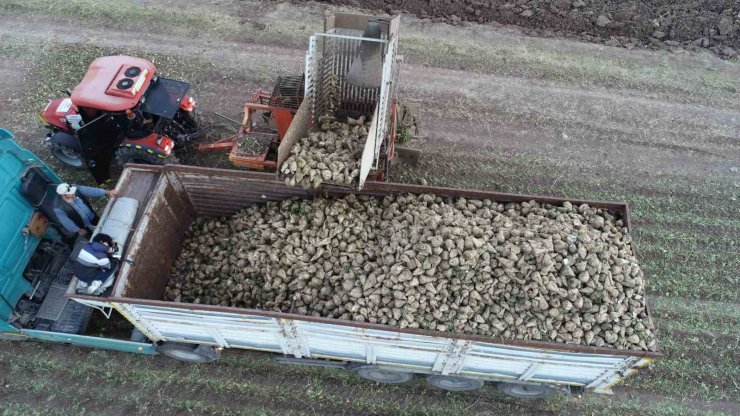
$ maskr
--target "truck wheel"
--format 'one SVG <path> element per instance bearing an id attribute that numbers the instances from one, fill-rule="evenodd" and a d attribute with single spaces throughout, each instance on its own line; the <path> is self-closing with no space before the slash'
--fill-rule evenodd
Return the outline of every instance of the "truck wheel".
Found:
<path id="1" fill-rule="evenodd" d="M 433 386 L 443 390 L 459 392 L 462 391 L 470 391 L 480 389 L 484 383 L 482 380 L 451 376 L 439 375 L 429 375 L 426 380 Z"/>
<path id="2" fill-rule="evenodd" d="M 191 363 L 204 363 L 216 361 L 219 358 L 220 354 L 214 347 L 202 345 L 185 344 L 175 343 L 162 343 L 156 347 L 157 352 L 170 358 Z"/>
<path id="3" fill-rule="evenodd" d="M 366 379 L 380 383 L 389 384 L 398 384 L 410 381 L 413 377 L 413 373 L 407 372 L 395 371 L 384 369 L 378 366 L 372 365 L 361 365 L 356 367 L 350 367 L 350 371 L 353 371 L 362 377 Z"/>
<path id="4" fill-rule="evenodd" d="M 533 385 L 509 383 L 498 383 L 497 388 L 502 392 L 510 396 L 518 398 L 543 398 L 558 393 L 557 389 L 549 386 Z"/>

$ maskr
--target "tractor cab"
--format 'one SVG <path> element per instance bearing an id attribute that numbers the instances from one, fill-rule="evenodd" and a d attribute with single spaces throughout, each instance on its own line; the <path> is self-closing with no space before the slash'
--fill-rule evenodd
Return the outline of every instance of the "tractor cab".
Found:
<path id="1" fill-rule="evenodd" d="M 110 179 L 110 168 L 115 159 L 121 165 L 129 162 L 163 164 L 172 158 L 172 150 L 198 135 L 194 113 L 195 101 L 188 95 L 189 83 L 160 77 L 153 63 L 144 59 L 126 56 L 107 56 L 94 60 L 82 80 L 67 97 L 51 101 L 40 116 L 49 129 L 47 142 L 50 146 L 54 156 L 66 165 L 77 168 L 88 168 L 99 183 Z"/>

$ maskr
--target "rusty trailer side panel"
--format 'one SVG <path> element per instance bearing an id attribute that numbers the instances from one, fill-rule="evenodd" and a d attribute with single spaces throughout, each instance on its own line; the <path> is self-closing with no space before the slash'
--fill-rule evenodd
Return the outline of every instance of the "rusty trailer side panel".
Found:
<path id="1" fill-rule="evenodd" d="M 176 176 L 164 174 L 159 179 L 152 197 L 145 206 L 138 221 L 122 264 L 120 276 L 159 276 L 157 279 L 142 278 L 131 281 L 119 277 L 114 287 L 113 293 L 126 293 L 131 297 L 144 297 L 153 293 L 163 293 L 167 282 L 167 278 L 160 278 L 168 275 L 170 268 L 182 245 L 187 227 L 196 218 L 196 212 L 179 183 Z"/>
<path id="2" fill-rule="evenodd" d="M 351 362 L 375 363 L 416 372 L 458 375 L 493 380 L 509 380 L 577 386 L 604 393 L 608 387 L 660 355 L 655 352 L 624 350 L 538 341 L 492 339 L 487 337 L 389 326 L 328 318 L 321 318 L 261 310 L 161 301 L 171 266 L 179 252 L 186 231 L 196 216 L 229 216 L 248 205 L 292 198 L 311 198 L 324 195 L 341 196 L 352 192 L 381 197 L 392 194 L 431 193 L 442 196 L 487 199 L 503 202 L 539 201 L 544 203 L 561 204 L 567 200 L 559 198 L 373 182 L 359 192 L 340 187 L 309 189 L 288 186 L 275 180 L 273 174 L 181 166 L 152 167 L 133 165 L 126 169 L 140 174 L 158 175 L 156 189 L 140 215 L 125 255 L 128 263 L 122 269 L 111 295 L 106 298 L 70 295 L 81 302 L 92 301 L 105 303 L 117 310 L 154 341 L 186 342 L 271 351 L 304 358 L 328 358 Z M 568 199 L 573 204 L 585 203 L 608 210 L 629 226 L 628 210 L 626 203 L 577 200 Z"/>

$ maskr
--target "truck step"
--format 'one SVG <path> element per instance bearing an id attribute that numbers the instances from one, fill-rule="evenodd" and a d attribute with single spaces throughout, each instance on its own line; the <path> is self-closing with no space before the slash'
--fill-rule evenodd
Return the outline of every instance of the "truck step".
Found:
<path id="1" fill-rule="evenodd" d="M 66 306 L 57 320 L 50 325 L 50 330 L 54 332 L 77 334 L 84 334 L 87 328 L 93 309 L 78 302 L 70 301 Z"/>
<path id="2" fill-rule="evenodd" d="M 40 307 L 36 316 L 39 319 L 44 319 L 52 321 L 58 320 L 69 300 L 65 295 L 68 286 L 55 282 L 49 289 Z"/>

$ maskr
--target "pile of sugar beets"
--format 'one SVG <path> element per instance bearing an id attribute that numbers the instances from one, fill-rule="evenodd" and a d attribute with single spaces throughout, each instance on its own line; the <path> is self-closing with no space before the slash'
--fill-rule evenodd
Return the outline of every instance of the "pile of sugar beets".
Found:
<path id="1" fill-rule="evenodd" d="M 444 198 L 429 194 L 376 197 L 351 195 L 341 198 L 294 199 L 251 206 L 228 218 L 199 218 L 192 224 L 176 262 L 165 295 L 165 300 L 263 309 L 415 328 L 507 338 L 540 340 L 624 349 L 655 350 L 654 328 L 646 310 L 643 275 L 630 246 L 631 239 L 622 223 L 607 212 L 586 205 L 574 206 L 566 201 L 561 207 L 531 202 L 501 204 L 494 201 Z"/>
<path id="2" fill-rule="evenodd" d="M 340 122 L 334 116 L 326 115 L 319 117 L 319 130 L 311 132 L 292 147 L 289 155 L 281 167 L 281 172 L 285 178 L 285 184 L 291 186 L 318 187 L 324 182 L 351 185 L 358 179 L 360 171 L 360 160 L 365 144 L 368 133 L 369 125 L 363 115 L 357 119 L 347 118 L 346 122 Z"/>

